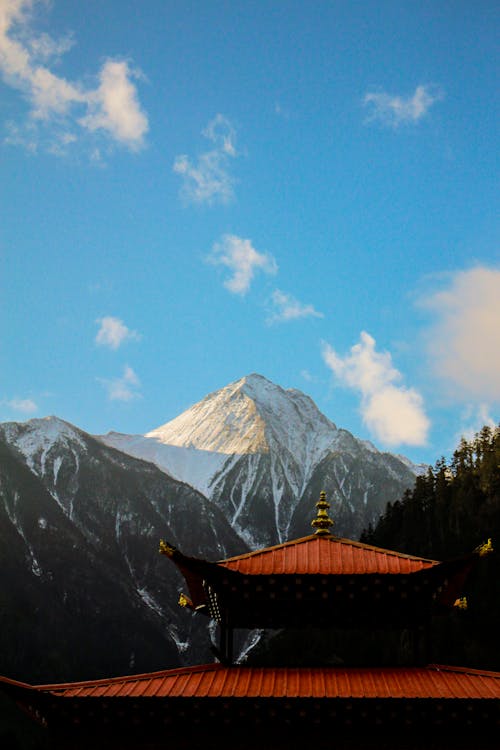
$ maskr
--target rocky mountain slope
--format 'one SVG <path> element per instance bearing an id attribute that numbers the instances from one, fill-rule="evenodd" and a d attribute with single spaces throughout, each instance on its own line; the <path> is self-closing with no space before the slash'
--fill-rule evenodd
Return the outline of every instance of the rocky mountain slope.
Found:
<path id="1" fill-rule="evenodd" d="M 246 547 L 219 510 L 196 490 L 171 478 L 155 466 L 116 451 L 69 424 L 54 417 L 0 425 L 0 618 L 2 625 L 1 674 L 31 682 L 87 678 L 154 669 L 211 658 L 206 618 L 192 616 L 177 606 L 178 593 L 185 585 L 174 566 L 158 553 L 159 538 L 165 538 L 182 548 L 186 553 L 216 559 L 245 551 Z"/>
<path id="2" fill-rule="evenodd" d="M 356 537 L 371 523 L 375 523 L 388 502 L 400 498 L 405 489 L 413 486 L 418 469 L 406 460 L 377 450 L 372 444 L 357 439 L 345 430 L 339 429 L 321 413 L 309 397 L 295 389 L 286 390 L 253 373 L 209 395 L 173 420 L 142 436 L 110 433 L 100 438 L 103 442 L 124 452 L 152 462 L 170 475 L 190 484 L 204 494 L 218 506 L 234 529 L 253 547 L 268 545 L 310 533 L 310 522 L 319 491 L 324 489 L 333 504 L 332 513 L 336 520 L 335 534 Z"/>

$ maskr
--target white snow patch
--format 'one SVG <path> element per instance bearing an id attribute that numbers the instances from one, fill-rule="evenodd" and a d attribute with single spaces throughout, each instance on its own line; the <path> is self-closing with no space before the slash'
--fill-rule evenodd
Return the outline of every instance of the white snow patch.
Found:
<path id="1" fill-rule="evenodd" d="M 396 458 L 400 460 L 413 473 L 417 476 L 422 476 L 426 474 L 429 468 L 429 465 L 423 463 L 417 464 L 413 463 L 410 459 L 400 454 L 395 454 Z"/>
<path id="2" fill-rule="evenodd" d="M 366 440 L 361 440 L 362 445 L 370 452 L 378 454 L 380 452 L 370 441 Z"/>
<path id="3" fill-rule="evenodd" d="M 47 417 L 40 419 L 33 419 L 21 425 L 14 423 L 8 423 L 3 426 L 8 440 L 15 445 L 25 458 L 27 464 L 33 473 L 43 476 L 45 472 L 46 460 L 49 452 L 56 444 L 69 445 L 76 442 L 82 450 L 86 450 L 85 443 L 79 431 L 66 422 L 56 417 Z"/>
<path id="4" fill-rule="evenodd" d="M 148 607 L 154 611 L 159 615 L 163 617 L 163 611 L 152 595 L 148 592 L 146 588 L 142 587 L 143 588 L 137 588 L 137 591 L 141 598 Z"/>
<path id="5" fill-rule="evenodd" d="M 104 436 L 99 436 L 99 440 L 108 446 L 113 447 L 129 455 L 155 464 L 160 470 L 178 480 L 187 483 L 206 496 L 209 492 L 209 485 L 213 476 L 220 471 L 228 459 L 228 454 L 209 451 L 198 450 L 192 447 L 182 447 L 164 444 L 158 438 L 136 435 L 130 436 L 112 432 Z"/>
<path id="6" fill-rule="evenodd" d="M 247 475 L 243 484 L 238 487 L 238 492 L 241 492 L 239 505 L 238 503 L 237 507 L 233 499 L 233 492 L 231 492 L 231 499 L 236 510 L 231 521 L 231 525 L 235 525 L 241 512 L 245 505 L 248 493 L 254 483 L 258 464 L 258 457 L 256 461 L 253 455 L 248 457 L 247 462 Z"/>
<path id="7" fill-rule="evenodd" d="M 34 575 L 38 576 L 42 576 L 42 569 L 26 536 L 22 527 L 20 520 L 17 515 L 17 507 L 19 503 L 20 497 L 19 493 L 15 492 L 13 496 L 13 500 L 12 507 L 7 501 L 5 504 L 5 508 L 9 519 L 16 529 L 23 540 L 29 556 L 31 569 Z"/>
<path id="8" fill-rule="evenodd" d="M 38 577 L 42 576 L 42 571 L 36 558 L 33 554 L 33 553 L 30 547 L 31 559 L 31 569 L 34 575 Z"/>
<path id="9" fill-rule="evenodd" d="M 62 462 L 63 462 L 62 457 L 58 456 L 54 461 L 53 466 L 53 479 L 54 487 L 57 483 L 57 480 L 60 468 L 61 468 Z"/>
<path id="10" fill-rule="evenodd" d="M 45 518 L 41 517 L 38 520 L 38 524 L 39 528 L 44 529 L 48 528 L 47 527 L 47 521 Z"/>
<path id="11" fill-rule="evenodd" d="M 245 662 L 250 651 L 257 646 L 265 630 L 259 629 L 250 632 L 244 644 L 241 652 L 236 661 L 237 665 Z"/>
<path id="12" fill-rule="evenodd" d="M 181 653 L 186 652 L 190 645 L 190 642 L 181 640 L 177 628 L 172 624 L 168 629 L 169 635 L 171 636 L 175 643 L 180 654 Z"/>

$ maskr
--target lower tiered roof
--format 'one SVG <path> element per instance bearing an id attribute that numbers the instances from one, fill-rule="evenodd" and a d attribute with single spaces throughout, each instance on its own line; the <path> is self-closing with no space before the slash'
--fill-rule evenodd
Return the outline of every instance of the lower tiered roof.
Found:
<path id="1" fill-rule="evenodd" d="M 4 684 L 16 685 L 35 694 L 47 695 L 60 699 L 84 698 L 89 700 L 116 697 L 139 698 L 185 698 L 194 699 L 217 698 L 251 698 L 384 699 L 415 698 L 487 700 L 492 699 L 500 700 L 500 673 L 439 665 L 420 667 L 360 667 L 356 668 L 338 667 L 254 667 L 236 666 L 228 667 L 218 664 L 210 664 L 129 676 L 88 681 L 32 686 L 0 678 Z"/>
<path id="2" fill-rule="evenodd" d="M 205 747 L 207 739 L 217 738 L 216 747 L 254 748 L 262 745 L 250 736 L 261 727 L 265 737 L 275 737 L 269 747 L 297 747 L 298 736 L 306 736 L 318 747 L 334 746 L 317 743 L 322 738 L 334 737 L 340 749 L 339 738 L 386 738 L 380 747 L 401 748 L 400 740 L 424 732 L 425 743 L 417 747 L 445 747 L 429 743 L 431 738 L 443 735 L 455 750 L 464 738 L 468 738 L 466 748 L 483 748 L 483 739 L 497 736 L 500 728 L 500 673 L 435 665 L 420 668 L 272 667 L 266 668 L 210 664 L 137 675 L 88 681 L 33 686 L 0 677 L 0 687 L 50 732 L 54 748 L 87 747 L 124 748 L 164 748 L 168 740 L 187 736 L 185 747 Z M 349 744 L 350 748 L 367 746 Z"/>

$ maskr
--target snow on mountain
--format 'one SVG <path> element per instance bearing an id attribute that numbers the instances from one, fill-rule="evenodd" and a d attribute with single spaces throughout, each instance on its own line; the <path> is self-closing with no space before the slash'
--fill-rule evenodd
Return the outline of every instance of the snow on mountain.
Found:
<path id="1" fill-rule="evenodd" d="M 272 442 L 281 444 L 294 454 L 301 463 L 317 459 L 331 443 L 337 433 L 335 425 L 322 415 L 309 397 L 295 389 L 285 390 L 257 374 L 252 374 L 208 395 L 201 401 L 171 421 L 146 434 L 146 438 L 153 438 L 164 444 L 196 448 L 200 450 L 228 454 L 268 453 Z"/>
<path id="2" fill-rule="evenodd" d="M 81 432 L 70 424 L 54 416 L 49 416 L 44 418 L 30 420 L 25 423 L 8 422 L 2 425 L 4 435 L 10 444 L 15 446 L 25 458 L 27 464 L 32 471 L 40 476 L 45 475 L 47 459 L 54 447 L 59 448 L 63 445 L 70 448 L 73 446 L 73 452 L 76 457 L 75 447 L 85 450 L 85 443 Z M 59 456 L 53 467 L 55 484 L 57 480 L 57 474 L 61 464 L 61 457 Z"/>
<path id="3" fill-rule="evenodd" d="M 284 389 L 258 374 L 252 374 L 212 393 L 171 421 L 141 436 L 130 436 L 111 433 L 100 438 L 104 442 L 125 452 L 152 462 L 170 475 L 191 485 L 215 502 L 238 533 L 252 546 L 275 543 L 287 539 L 293 516 L 312 479 L 317 477 L 317 469 L 335 456 L 335 468 L 328 469 L 335 481 L 334 490 L 338 499 L 346 502 L 354 515 L 360 503 L 372 521 L 382 500 L 377 500 L 377 510 L 373 510 L 369 499 L 374 493 L 371 480 L 359 474 L 358 464 L 365 458 L 369 465 L 384 466 L 379 480 L 389 475 L 397 493 L 410 486 L 415 477 L 408 466 L 395 458 L 390 461 L 371 444 L 356 439 L 345 430 L 341 430 L 321 413 L 310 398 L 296 389 Z M 346 461 L 345 456 L 356 457 L 351 461 Z M 365 519 L 360 516 L 358 526 Z"/>
<path id="4" fill-rule="evenodd" d="M 59 650 L 57 664 L 83 679 L 87 671 L 126 671 L 132 651 L 136 668 L 145 672 L 157 664 L 158 655 L 175 665 L 192 657 L 210 659 L 210 645 L 205 618 L 192 618 L 176 604 L 182 582 L 176 570 L 158 554 L 159 539 L 165 538 L 188 554 L 215 560 L 248 550 L 217 507 L 190 486 L 172 479 L 153 465 L 113 449 L 55 416 L 21 423 L 0 423 L 0 589 L 3 593 L 4 648 L 0 656 L 1 671 L 25 678 L 35 661 L 42 682 L 51 667 L 55 648 Z M 186 641 L 190 641 L 193 649 L 184 655 Z"/>
<path id="5" fill-rule="evenodd" d="M 294 507 L 315 467 L 336 444 L 338 433 L 336 426 L 321 413 L 309 397 L 295 389 L 285 390 L 257 374 L 252 374 L 210 394 L 176 418 L 141 437 L 111 433 L 101 438 L 105 443 L 125 452 L 152 462 L 174 477 L 190 484 L 222 507 L 229 521 L 250 544 L 262 539 L 262 533 L 251 532 L 245 512 L 247 501 L 261 483 L 260 474 L 268 474 L 271 492 L 260 487 L 266 505 L 271 505 L 275 532 L 268 537 L 269 542 L 284 539 Z M 233 483 L 231 490 L 225 486 L 228 476 Z"/>
<path id="6" fill-rule="evenodd" d="M 151 462 L 163 471 L 173 477 L 190 485 L 206 496 L 209 494 L 209 484 L 212 477 L 223 469 L 224 464 L 231 458 L 228 454 L 201 450 L 189 446 L 185 447 L 163 443 L 159 438 L 136 435 L 129 435 L 111 432 L 104 436 L 99 436 L 100 440 L 106 444 L 135 457 Z"/>
<path id="7" fill-rule="evenodd" d="M 277 449 L 289 453 L 300 467 L 300 480 L 292 475 L 288 478 L 298 492 L 312 469 L 335 443 L 337 432 L 335 425 L 322 415 L 309 397 L 294 389 L 285 390 L 255 373 L 243 378 L 209 395 L 173 420 L 141 436 L 129 436 L 111 433 L 103 437 L 103 441 L 126 452 L 150 461 L 177 478 L 190 484 L 205 494 L 210 494 L 210 486 L 214 477 L 234 463 L 234 458 L 256 454 L 268 454 Z"/>
<path id="8" fill-rule="evenodd" d="M 396 454 L 397 459 L 403 463 L 417 476 L 424 476 L 428 471 L 430 465 L 423 463 L 416 464 L 406 457 L 400 454 Z"/>

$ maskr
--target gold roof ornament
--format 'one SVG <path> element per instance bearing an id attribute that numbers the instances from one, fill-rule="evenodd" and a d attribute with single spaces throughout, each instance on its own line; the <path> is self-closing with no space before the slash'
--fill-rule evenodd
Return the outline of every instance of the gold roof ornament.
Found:
<path id="1" fill-rule="evenodd" d="M 160 540 L 159 550 L 160 554 L 163 554 L 170 558 L 174 555 L 175 551 L 176 551 L 174 547 L 170 545 L 163 540 Z"/>
<path id="2" fill-rule="evenodd" d="M 488 541 L 478 546 L 474 551 L 481 557 L 485 556 L 490 553 L 494 551 L 494 549 L 491 538 L 489 538 Z"/>
<path id="3" fill-rule="evenodd" d="M 461 610 L 467 610 L 468 606 L 467 598 L 464 596 L 465 597 L 457 598 L 455 601 L 453 606 L 458 609 Z"/>
<path id="4" fill-rule="evenodd" d="M 315 534 L 318 535 L 329 535 L 330 533 L 329 528 L 333 526 L 334 522 L 328 515 L 328 510 L 330 506 L 326 499 L 326 491 L 321 491 L 319 500 L 316 504 L 317 512 L 316 518 L 311 522 L 311 526 L 316 529 Z"/>
<path id="5" fill-rule="evenodd" d="M 189 597 L 183 593 L 181 592 L 179 596 L 178 602 L 179 606 L 183 607 L 184 608 L 193 608 L 193 603 Z"/>

